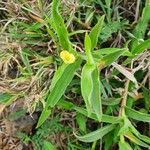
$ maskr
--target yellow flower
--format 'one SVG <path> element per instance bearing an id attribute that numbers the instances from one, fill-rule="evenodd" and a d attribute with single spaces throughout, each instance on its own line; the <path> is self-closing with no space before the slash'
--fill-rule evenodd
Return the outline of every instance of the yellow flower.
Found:
<path id="1" fill-rule="evenodd" d="M 63 50 L 60 54 L 61 59 L 67 64 L 70 64 L 75 62 L 75 56 L 71 53 L 70 53 L 67 51 Z"/>

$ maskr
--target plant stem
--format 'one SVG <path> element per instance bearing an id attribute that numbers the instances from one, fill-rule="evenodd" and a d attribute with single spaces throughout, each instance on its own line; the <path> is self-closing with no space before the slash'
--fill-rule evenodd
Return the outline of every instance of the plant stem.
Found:
<path id="1" fill-rule="evenodd" d="M 130 80 L 127 80 L 125 86 L 125 88 L 122 100 L 121 105 L 120 111 L 119 112 L 119 116 L 125 116 L 125 109 L 124 108 L 126 105 L 128 93 L 128 89 Z"/>

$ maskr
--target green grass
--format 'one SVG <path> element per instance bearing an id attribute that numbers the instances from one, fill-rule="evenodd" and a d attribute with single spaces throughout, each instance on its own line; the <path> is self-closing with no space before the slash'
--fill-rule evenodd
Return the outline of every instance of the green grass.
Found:
<path id="1" fill-rule="evenodd" d="M 140 1 L 139 7 L 135 7 L 137 3 L 130 8 L 139 12 L 136 17 L 128 8 L 129 2 L 121 0 L 114 2 L 111 0 L 105 0 L 98 2 L 94 0 L 86 1 L 81 0 L 76 2 L 55 0 L 51 2 L 47 0 L 43 1 L 39 0 L 34 2 L 21 0 L 23 1 L 12 1 L 11 5 L 6 2 L 0 2 L 0 17 L 2 21 L 0 23 L 0 41 L 1 45 L 0 52 L 0 113 L 12 106 L 20 100 L 24 103 L 21 110 L 9 113 L 9 120 L 16 120 L 22 115 L 37 113 L 38 119 L 33 127 L 31 134 L 24 132 L 18 132 L 17 136 L 28 146 L 32 143 L 34 150 L 52 150 L 56 149 L 77 150 L 82 150 L 87 149 L 92 150 L 96 150 L 101 148 L 105 150 L 116 149 L 122 150 L 129 149 L 150 149 L 150 129 L 149 125 L 150 121 L 150 87 L 149 83 L 150 65 L 150 39 L 148 34 L 150 18 L 150 1 Z"/>

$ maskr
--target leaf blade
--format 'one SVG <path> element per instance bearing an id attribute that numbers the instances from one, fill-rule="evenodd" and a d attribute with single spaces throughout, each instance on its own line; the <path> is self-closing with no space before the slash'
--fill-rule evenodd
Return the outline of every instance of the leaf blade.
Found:
<path id="1" fill-rule="evenodd" d="M 98 21 L 97 23 L 92 29 L 89 35 L 91 40 L 92 47 L 91 50 L 93 51 L 97 44 L 99 35 L 101 31 L 103 24 L 105 16 L 102 16 Z"/>
<path id="2" fill-rule="evenodd" d="M 92 142 L 100 139 L 105 135 L 111 131 L 117 126 L 112 124 L 110 125 L 108 125 L 97 130 L 87 134 L 83 136 L 79 136 L 75 134 L 76 138 L 81 141 L 84 142 Z"/>
<path id="3" fill-rule="evenodd" d="M 140 121 L 146 122 L 150 122 L 150 115 L 148 114 L 143 113 L 132 109 L 126 106 L 125 109 L 127 116 L 133 119 Z"/>

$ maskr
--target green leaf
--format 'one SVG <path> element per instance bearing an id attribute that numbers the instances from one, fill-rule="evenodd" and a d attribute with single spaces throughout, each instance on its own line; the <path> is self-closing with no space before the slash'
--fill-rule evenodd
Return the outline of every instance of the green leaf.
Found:
<path id="1" fill-rule="evenodd" d="M 132 53 L 127 50 L 129 49 L 125 48 L 103 48 L 95 51 L 93 51 L 93 55 L 96 57 L 102 57 L 102 55 L 107 55 L 111 54 L 115 52 L 123 51 L 125 52 L 121 55 L 124 56 L 132 56 Z"/>
<path id="2" fill-rule="evenodd" d="M 55 85 L 62 76 L 65 71 L 65 70 L 68 66 L 68 64 L 64 63 L 60 66 L 59 67 L 55 73 L 51 82 L 50 89 L 51 91 Z"/>
<path id="3" fill-rule="evenodd" d="M 131 146 L 126 142 L 124 141 L 119 141 L 119 150 L 133 150 Z"/>
<path id="4" fill-rule="evenodd" d="M 63 100 L 65 99 L 60 99 L 60 101 L 58 101 L 57 105 L 62 108 L 68 110 L 73 110 L 74 106 L 74 104 L 70 102 Z"/>
<path id="5" fill-rule="evenodd" d="M 77 113 L 76 118 L 76 120 L 80 130 L 84 132 L 86 132 L 86 120 L 87 120 L 85 116 L 80 113 Z"/>
<path id="6" fill-rule="evenodd" d="M 101 121 L 103 122 L 116 124 L 121 122 L 122 121 L 121 118 L 107 115 L 103 114 L 102 117 Z M 75 110 L 80 113 L 86 116 L 87 117 L 88 117 L 97 121 L 98 120 L 96 114 L 95 113 L 91 113 L 89 116 L 87 110 L 83 108 L 75 106 L 74 109 Z"/>
<path id="7" fill-rule="evenodd" d="M 85 102 L 88 113 L 90 115 L 92 111 L 92 105 L 90 100 L 92 95 L 93 86 L 92 73 L 95 68 L 95 66 L 87 64 L 85 64 L 82 70 L 81 77 L 81 91 L 84 101 Z"/>
<path id="8" fill-rule="evenodd" d="M 135 54 L 136 50 L 135 47 L 138 45 L 140 40 L 143 39 L 144 39 L 146 30 L 147 30 L 147 27 L 150 20 L 150 14 L 149 16 L 150 12 L 150 4 L 145 2 L 145 6 L 142 13 L 142 16 L 138 22 L 137 26 L 136 26 L 134 31 L 133 33 L 136 38 L 137 39 L 133 39 L 132 45 L 131 48 L 131 52 L 134 52 Z"/>
<path id="9" fill-rule="evenodd" d="M 76 138 L 81 141 L 84 142 L 93 142 L 100 139 L 105 135 L 109 133 L 111 131 L 117 126 L 113 124 L 109 125 L 108 125 L 97 130 L 87 134 L 83 136 L 79 136 L 75 134 Z"/>
<path id="10" fill-rule="evenodd" d="M 134 54 L 139 54 L 143 52 L 145 50 L 149 48 L 150 48 L 150 39 L 146 40 L 140 44 L 135 47 L 132 52 Z"/>
<path id="11" fill-rule="evenodd" d="M 21 58 L 23 63 L 24 63 L 26 69 L 30 75 L 32 74 L 32 70 L 28 56 L 24 51 L 20 51 Z"/>
<path id="12" fill-rule="evenodd" d="M 91 97 L 91 103 L 93 107 L 93 109 L 97 116 L 100 122 L 102 115 L 102 107 L 101 98 L 100 85 L 100 81 L 99 77 L 100 79 L 99 70 L 97 66 L 96 67 L 93 71 L 92 75 L 93 83 L 93 89 Z"/>
<path id="13" fill-rule="evenodd" d="M 116 143 L 114 140 L 115 136 L 116 136 L 115 131 L 114 129 L 113 131 L 112 131 L 106 135 L 103 139 L 104 144 L 103 149 L 104 150 L 110 150 L 112 146 L 112 145 Z M 108 141 L 108 139 L 109 139 L 109 140 Z"/>
<path id="14" fill-rule="evenodd" d="M 121 100 L 121 98 L 110 98 L 106 99 L 102 99 L 102 104 L 104 105 L 111 106 L 119 104 Z"/>
<path id="15" fill-rule="evenodd" d="M 57 103 L 60 99 L 61 97 L 64 93 L 67 87 L 72 80 L 72 79 L 74 76 L 75 71 L 78 69 L 81 63 L 81 60 L 78 59 L 75 63 L 63 66 L 59 68 L 58 69 L 55 74 L 52 80 L 52 85 L 50 89 L 50 93 L 48 94 L 45 106 L 46 106 L 43 111 L 39 119 L 37 127 L 38 127 L 47 119 L 50 114 L 50 108 L 53 108 Z"/>
<path id="16" fill-rule="evenodd" d="M 137 129 L 132 125 L 131 124 L 130 128 L 133 134 L 134 133 L 136 136 L 137 137 L 141 140 L 150 145 L 150 137 L 148 137 L 144 135 L 140 134 L 139 130 L 138 132 Z"/>
<path id="17" fill-rule="evenodd" d="M 43 147 L 44 145 L 44 150 L 56 150 L 56 148 L 49 142 L 45 140 L 44 139 L 44 143 Z"/>
<path id="18" fill-rule="evenodd" d="M 102 16 L 98 21 L 97 23 L 92 29 L 89 35 L 91 40 L 91 50 L 93 51 L 97 44 L 99 35 L 100 35 L 101 30 L 103 26 L 104 18 L 104 16 Z"/>
<path id="19" fill-rule="evenodd" d="M 125 51 L 116 51 L 116 52 L 109 54 L 105 56 L 101 59 L 99 65 L 101 66 L 99 67 L 104 67 L 108 66 L 117 60 L 124 52 Z"/>
<path id="20" fill-rule="evenodd" d="M 138 137 L 138 138 L 147 143 L 150 145 L 150 137 L 148 137 L 144 135 L 139 134 Z"/>
<path id="21" fill-rule="evenodd" d="M 144 135 L 140 134 L 139 130 L 138 132 L 137 130 L 131 123 L 126 117 L 127 121 L 126 119 L 129 130 L 130 131 L 137 137 L 141 140 L 149 144 L 150 144 L 150 138 Z"/>
<path id="22" fill-rule="evenodd" d="M 96 115 L 93 111 L 92 113 L 89 117 L 88 114 L 87 110 L 81 107 L 78 107 L 72 103 L 64 100 L 62 99 L 56 104 L 60 107 L 63 107 L 64 109 L 71 110 L 75 110 L 80 113 L 87 117 L 88 117 L 97 121 L 98 120 Z M 113 116 L 111 116 L 103 114 L 102 116 L 102 120 L 101 121 L 103 122 L 116 124 L 121 122 L 122 120 L 122 118 Z"/>
<path id="23" fill-rule="evenodd" d="M 150 122 L 150 115 L 148 114 L 142 113 L 138 111 L 132 109 L 126 106 L 125 109 L 125 111 L 128 117 L 129 117 L 136 120 L 146 122 Z"/>
<path id="24" fill-rule="evenodd" d="M 100 92 L 100 86 L 99 75 L 99 71 L 96 65 L 95 64 L 91 65 L 89 64 L 85 64 L 82 70 L 81 77 L 81 90 L 83 98 L 85 102 L 88 113 L 90 115 L 93 110 L 96 114 L 100 122 L 102 114 L 102 110 Z"/>
<path id="25" fill-rule="evenodd" d="M 0 93 L 0 104 L 6 104 L 12 97 L 13 96 L 7 93 Z"/>
<path id="26" fill-rule="evenodd" d="M 91 52 L 91 40 L 88 34 L 86 33 L 84 41 L 84 45 L 86 54 L 88 59 L 87 58 L 87 62 L 90 64 L 93 64 L 94 62 Z"/>
<path id="27" fill-rule="evenodd" d="M 52 81 L 53 85 L 55 82 L 55 85 L 51 89 L 50 93 L 47 98 L 46 105 L 52 107 L 54 107 L 64 93 L 67 87 L 72 80 L 72 78 L 73 78 L 76 71 L 79 67 L 81 63 L 81 61 L 79 58 L 75 63 L 67 65 L 65 69 L 63 71 L 59 76 L 56 77 L 59 79 L 57 80 L 54 75 L 54 79 L 55 81 L 54 83 L 52 79 Z M 59 72 L 60 72 L 59 68 L 58 71 Z M 56 73 L 57 76 L 59 74 Z"/>
<path id="28" fill-rule="evenodd" d="M 127 132 L 124 136 L 126 137 L 134 143 L 138 145 L 143 147 L 150 148 L 150 146 L 142 141 L 136 137 L 130 132 Z"/>
<path id="29" fill-rule="evenodd" d="M 150 90 L 144 87 L 142 87 L 143 94 L 144 98 L 145 107 L 148 111 L 150 108 Z"/>
<path id="30" fill-rule="evenodd" d="M 71 47 L 71 43 L 69 39 L 69 35 L 63 20 L 59 13 L 58 12 L 59 0 L 53 0 L 52 5 L 52 15 L 53 23 L 55 27 L 55 30 L 58 36 L 59 40 L 59 41 L 61 45 L 64 50 L 68 50 L 68 51 L 72 50 Z"/>
<path id="31" fill-rule="evenodd" d="M 48 108 L 44 109 L 43 110 L 39 118 L 36 128 L 38 128 L 44 123 L 51 113 L 51 109 L 46 109 Z"/>

